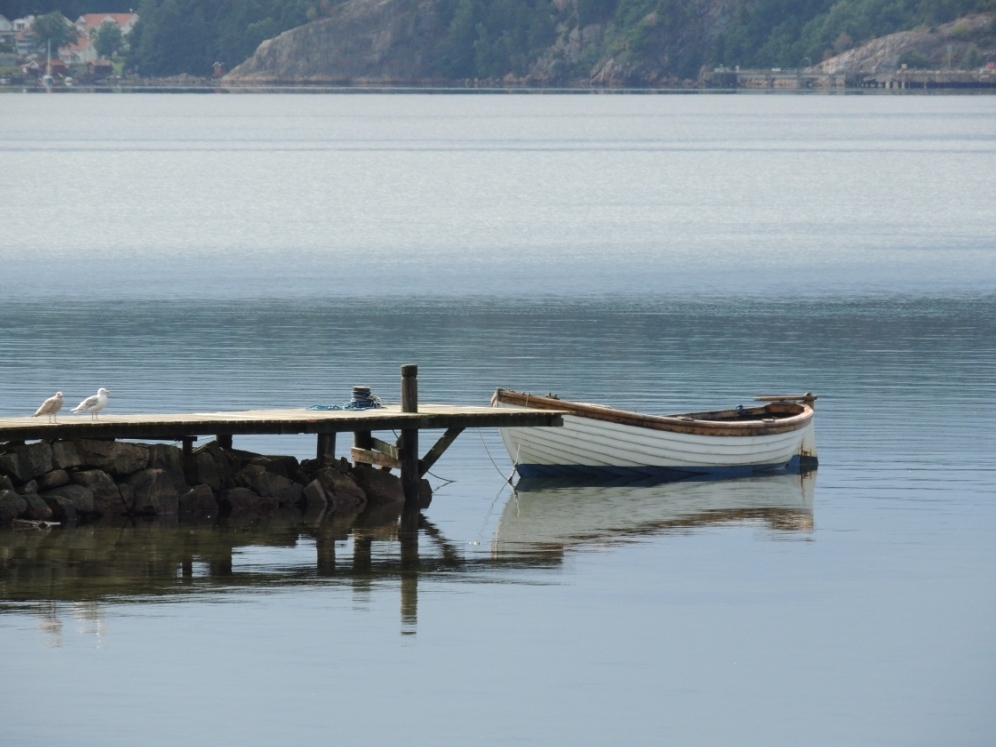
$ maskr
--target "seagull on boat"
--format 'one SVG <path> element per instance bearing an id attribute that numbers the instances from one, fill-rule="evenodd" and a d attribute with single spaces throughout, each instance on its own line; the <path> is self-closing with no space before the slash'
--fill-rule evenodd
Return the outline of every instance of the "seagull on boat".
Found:
<path id="1" fill-rule="evenodd" d="M 62 407 L 64 401 L 63 394 L 60 390 L 54 396 L 50 397 L 44 401 L 34 414 L 33 417 L 38 417 L 44 415 L 49 416 L 49 422 L 57 422 L 57 414 Z"/>
<path id="2" fill-rule="evenodd" d="M 97 419 L 97 414 L 107 406 L 109 390 L 101 387 L 96 394 L 86 398 L 72 410 L 73 413 L 90 412 L 93 419 Z"/>

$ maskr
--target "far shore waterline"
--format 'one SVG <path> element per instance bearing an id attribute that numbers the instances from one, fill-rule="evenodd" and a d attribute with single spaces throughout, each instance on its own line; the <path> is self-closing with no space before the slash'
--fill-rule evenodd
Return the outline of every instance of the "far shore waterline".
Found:
<path id="1" fill-rule="evenodd" d="M 958 87 L 897 89 L 852 87 L 813 88 L 659 87 L 628 87 L 574 86 L 552 87 L 512 86 L 457 86 L 363 85 L 307 83 L 283 84 L 259 84 L 198 82 L 186 84 L 85 84 L 48 88 L 39 84 L 0 84 L 0 94 L 33 93 L 81 94 L 86 93 L 109 94 L 372 94 L 471 95 L 722 95 L 807 96 L 911 96 L 996 95 L 996 87 Z"/>

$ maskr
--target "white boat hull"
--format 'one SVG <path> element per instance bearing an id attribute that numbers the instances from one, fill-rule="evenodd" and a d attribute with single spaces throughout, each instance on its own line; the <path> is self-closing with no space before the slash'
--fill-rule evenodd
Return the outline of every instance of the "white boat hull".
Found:
<path id="1" fill-rule="evenodd" d="M 689 474 L 744 475 L 790 469 L 799 465 L 806 456 L 815 460 L 815 442 L 812 417 L 798 429 L 755 435 L 711 435 L 655 429 L 565 414 L 562 427 L 518 428 L 500 429 L 502 440 L 519 474 L 524 477 L 590 473 L 594 475 L 619 474 L 641 474 L 663 476 L 673 472 L 676 477 Z"/>

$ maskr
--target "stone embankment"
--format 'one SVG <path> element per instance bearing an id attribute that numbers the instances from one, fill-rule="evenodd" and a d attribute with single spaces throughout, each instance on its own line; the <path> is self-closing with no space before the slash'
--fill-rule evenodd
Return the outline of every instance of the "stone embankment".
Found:
<path id="1" fill-rule="evenodd" d="M 167 444 L 140 444 L 101 440 L 79 440 L 10 444 L 0 444 L 0 528 L 18 521 L 51 521 L 69 525 L 122 516 L 175 516 L 180 523 L 212 521 L 225 516 L 249 521 L 287 511 L 359 512 L 367 509 L 401 507 L 404 501 L 400 478 L 387 471 L 362 465 L 353 467 L 345 460 L 322 462 L 224 449 L 214 441 L 196 449 L 185 467 L 181 448 Z M 424 479 L 420 486 L 420 506 L 428 507 L 432 490 Z"/>

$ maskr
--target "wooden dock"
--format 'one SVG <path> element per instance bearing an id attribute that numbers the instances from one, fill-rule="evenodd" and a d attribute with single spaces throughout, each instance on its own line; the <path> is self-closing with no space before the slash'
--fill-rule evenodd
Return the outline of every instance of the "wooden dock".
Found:
<path id="1" fill-rule="evenodd" d="M 47 441 L 78 439 L 123 439 L 182 442 L 185 461 L 191 460 L 193 443 L 200 437 L 213 436 L 222 447 L 231 449 L 234 435 L 314 434 L 317 438 L 316 458 L 334 458 L 337 433 L 354 433 L 350 455 L 352 461 L 399 469 L 407 503 L 417 501 L 418 482 L 465 428 L 486 427 L 549 427 L 563 425 L 561 412 L 519 409 L 431 404 L 419 405 L 417 399 L 417 366 L 402 366 L 402 401 L 400 405 L 366 409 L 312 410 L 303 408 L 179 414 L 117 414 L 105 411 L 92 421 L 89 414 L 75 415 L 61 413 L 56 423 L 48 423 L 46 417 L 0 418 L 0 442 Z M 418 456 L 418 433 L 424 430 L 445 431 L 423 457 Z M 378 431 L 400 432 L 400 437 L 393 443 L 375 438 L 373 433 Z"/>

